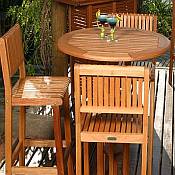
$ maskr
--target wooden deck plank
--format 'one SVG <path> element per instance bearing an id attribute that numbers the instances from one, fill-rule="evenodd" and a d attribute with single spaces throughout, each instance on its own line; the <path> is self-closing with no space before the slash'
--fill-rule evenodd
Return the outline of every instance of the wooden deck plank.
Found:
<path id="1" fill-rule="evenodd" d="M 158 78 L 156 82 L 162 86 L 158 86 L 157 93 L 156 99 L 157 97 L 155 108 L 155 113 L 154 130 L 154 138 L 153 151 L 154 149 L 153 156 L 153 174 L 159 174 L 160 165 L 161 157 L 161 149 L 162 131 L 162 126 L 164 110 L 164 103 L 165 89 L 166 91 L 165 86 L 166 77 L 165 75 L 166 71 L 164 70 L 158 71 L 160 70 L 156 70 L 156 77 Z"/>
<path id="2" fill-rule="evenodd" d="M 141 173 L 141 145 L 139 145 L 138 148 L 137 156 L 138 158 L 135 171 L 135 175 L 140 175 Z"/>
<path id="3" fill-rule="evenodd" d="M 173 170 L 172 174 L 175 175 L 175 72 L 173 72 L 173 146 L 172 144 L 173 148 L 173 163 L 172 170 L 173 168 L 172 172 Z"/>
<path id="4" fill-rule="evenodd" d="M 135 144 L 130 144 L 130 175 L 135 175 L 137 171 L 137 166 L 138 168 L 137 163 L 138 165 L 139 152 L 138 154 L 139 150 L 139 145 Z"/>
<path id="5" fill-rule="evenodd" d="M 166 86 L 165 103 L 165 110 L 163 126 L 163 137 L 162 157 L 161 174 L 164 174 L 171 175 L 172 167 L 172 139 L 173 141 L 172 136 L 173 132 L 172 131 L 172 124 L 173 108 L 173 89 L 168 82 L 168 73 L 167 76 Z"/>

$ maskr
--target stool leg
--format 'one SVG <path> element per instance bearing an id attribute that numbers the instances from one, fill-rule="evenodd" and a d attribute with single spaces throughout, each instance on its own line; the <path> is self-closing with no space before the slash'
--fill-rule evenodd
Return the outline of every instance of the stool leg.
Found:
<path id="1" fill-rule="evenodd" d="M 82 175 L 82 150 L 81 141 L 81 137 L 80 133 L 81 129 L 80 120 L 80 116 L 76 116 L 75 121 L 76 119 L 76 126 L 75 124 L 76 128 L 76 175 Z"/>
<path id="2" fill-rule="evenodd" d="M 152 163 L 153 159 L 152 161 L 153 153 L 153 145 L 154 129 L 154 101 L 155 85 L 155 81 L 151 81 L 151 86 L 150 99 L 151 97 L 150 102 L 150 111 L 149 126 L 149 134 L 148 147 L 149 145 L 148 150 L 148 175 L 152 175 Z"/>
<path id="3" fill-rule="evenodd" d="M 114 155 L 113 148 L 113 144 L 109 144 L 109 175 L 114 175 Z"/>
<path id="4" fill-rule="evenodd" d="M 6 99 L 5 100 L 5 151 L 6 167 L 6 175 L 11 175 L 12 173 L 12 168 L 11 170 L 12 164 L 12 109 L 11 102 Z"/>
<path id="5" fill-rule="evenodd" d="M 61 129 L 61 125 L 60 110 L 58 106 L 53 106 L 54 123 L 54 134 L 55 138 L 56 152 L 56 157 L 57 167 L 57 171 L 58 175 L 64 175 L 64 166 L 63 153 L 62 144 Z"/>
<path id="6" fill-rule="evenodd" d="M 70 57 L 70 63 L 71 77 L 71 99 L 74 99 L 74 66 L 75 62 L 74 64 L 74 58 L 72 57 Z"/>
<path id="7" fill-rule="evenodd" d="M 123 144 L 123 175 L 129 175 L 129 144 L 127 143 L 125 144 Z"/>
<path id="8" fill-rule="evenodd" d="M 114 158 L 114 175 L 118 175 L 118 163 L 116 158 Z"/>
<path id="9" fill-rule="evenodd" d="M 146 175 L 147 169 L 147 143 L 143 143 L 142 146 L 142 162 L 141 175 Z"/>
<path id="10" fill-rule="evenodd" d="M 24 166 L 25 164 L 25 146 L 24 148 L 25 134 L 26 127 L 25 125 L 26 121 L 26 117 L 25 108 L 26 107 L 22 106 L 20 108 L 19 124 L 19 143 L 23 144 L 22 145 L 21 152 L 20 150 L 19 157 L 19 164 L 20 166 Z"/>
<path id="11" fill-rule="evenodd" d="M 71 124 L 70 120 L 69 105 L 69 100 L 68 93 L 66 93 L 65 96 L 64 100 L 65 114 L 64 122 L 65 134 L 65 138 L 67 147 L 69 147 L 70 150 L 71 143 L 71 127 L 70 129 Z M 70 152 L 68 160 L 68 175 L 72 175 L 74 174 L 73 165 L 72 157 L 71 154 L 72 156 L 71 152 L 72 154 L 71 149 Z"/>
<path id="12" fill-rule="evenodd" d="M 175 49 L 170 49 L 170 58 L 169 71 L 169 84 L 172 85 L 172 77 L 173 65 L 175 58 L 174 54 L 174 50 Z M 174 46 L 172 47 L 174 48 Z"/>
<path id="13" fill-rule="evenodd" d="M 83 144 L 84 146 L 84 175 L 89 175 L 89 143 L 85 143 Z"/>
<path id="14" fill-rule="evenodd" d="M 104 175 L 104 144 L 102 143 L 97 143 L 97 175 Z"/>

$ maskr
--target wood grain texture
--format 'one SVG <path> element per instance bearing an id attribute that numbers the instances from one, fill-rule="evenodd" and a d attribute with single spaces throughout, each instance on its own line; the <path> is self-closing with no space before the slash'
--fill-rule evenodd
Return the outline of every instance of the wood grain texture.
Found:
<path id="1" fill-rule="evenodd" d="M 97 142 L 97 147 L 99 143 L 133 143 L 142 144 L 142 174 L 145 175 L 147 164 L 147 150 L 148 128 L 148 104 L 150 72 L 148 68 L 140 67 L 130 67 L 106 65 L 101 65 L 75 64 L 75 89 L 76 95 L 75 99 L 77 111 L 75 118 L 77 127 L 80 125 L 82 118 L 84 123 L 80 129 L 76 130 L 77 140 L 81 146 L 80 142 Z M 109 148 L 109 174 L 114 174 L 114 157 L 112 147 Z M 130 161 L 128 157 L 129 150 L 125 151 L 124 164 Z M 97 166 L 102 164 L 103 159 L 97 161 Z M 86 95 L 87 104 L 81 102 Z M 81 155 L 77 153 L 78 158 L 77 163 L 81 160 Z M 81 173 L 81 168 L 79 167 L 76 172 L 77 174 Z M 92 103 L 94 96 L 95 93 L 95 103 Z M 77 145 L 77 151 L 82 147 Z M 88 87 L 86 91 L 84 91 L 84 87 Z M 125 174 L 130 170 L 127 168 Z M 97 156 L 99 153 L 97 148 Z M 135 103 L 130 102 L 135 100 Z M 85 79 L 88 81 L 81 81 Z M 97 81 L 91 81 L 95 79 Z"/>
<path id="2" fill-rule="evenodd" d="M 9 32 L 2 36 L 4 37 L 1 38 L 3 43 L 4 40 L 5 46 L 5 52 L 7 53 L 6 55 L 8 59 L 10 76 L 12 77 L 16 72 L 23 62 L 24 58 L 23 46 L 22 41 L 22 37 L 21 30 L 18 24 L 17 23 L 14 27 L 9 30 Z M 3 60 L 3 57 L 2 58 Z"/>
<path id="3" fill-rule="evenodd" d="M 138 123 L 137 119 L 137 115 L 132 115 L 126 116 L 128 115 L 112 114 L 105 114 L 105 117 L 100 114 L 97 115 L 99 116 L 93 115 L 93 118 L 91 118 L 91 120 L 86 119 L 86 123 L 87 122 L 82 129 L 82 131 L 97 132 L 99 132 L 99 135 L 102 132 L 103 134 L 103 130 L 101 131 L 99 130 L 100 131 L 95 130 L 95 126 L 94 128 L 93 126 L 96 125 L 96 120 L 92 119 L 95 118 L 95 117 L 100 118 L 104 120 L 105 126 L 104 132 L 114 132 L 131 133 L 142 133 L 143 131 L 142 115 L 141 117 L 140 115 L 140 120 Z M 131 117 L 132 119 L 132 125 L 135 125 L 136 129 L 134 130 L 127 127 L 132 127 L 131 124 Z M 121 126 L 121 130 L 119 131 L 117 131 L 117 127 L 110 127 L 113 126 L 117 126 L 115 125 L 119 125 Z M 100 126 L 104 124 L 102 122 L 98 124 L 100 129 L 101 128 L 103 128 Z M 88 115 L 85 116 L 88 117 Z M 90 125 L 94 125 L 92 126 Z"/>
<path id="4" fill-rule="evenodd" d="M 122 13 L 136 13 L 137 11 L 137 0 L 122 0 L 124 1 L 116 0 L 95 0 L 97 1 L 91 0 L 58 0 L 56 1 L 68 4 L 69 4 L 69 23 L 70 31 L 72 31 L 80 29 L 89 27 L 96 26 L 96 17 L 95 13 L 96 13 L 98 9 L 100 9 L 102 13 L 117 13 L 115 12 Z"/>
<path id="5" fill-rule="evenodd" d="M 155 108 L 158 104 L 159 108 L 158 109 L 162 111 L 162 108 L 164 107 L 160 107 L 159 103 L 163 104 L 163 102 L 162 100 L 165 100 L 165 99 L 166 98 L 162 99 L 162 97 L 159 101 L 160 94 L 165 94 L 161 91 L 159 91 L 162 87 L 164 89 L 165 82 L 164 85 L 162 82 L 164 81 L 166 73 L 167 74 L 168 74 L 168 70 L 167 69 L 157 68 L 156 71 L 155 77 L 155 81 L 156 85 L 155 86 L 155 90 L 158 88 L 158 93 L 155 94 L 156 101 L 155 102 Z M 130 163 L 129 161 L 130 169 L 130 175 L 136 175 L 134 174 L 140 175 L 140 164 L 137 163 L 139 159 L 140 155 L 138 150 L 137 147 L 139 145 L 133 144 L 131 144 L 130 147 Z M 157 136 L 157 130 L 154 130 L 154 142 L 157 142 L 155 143 L 154 144 L 153 154 L 154 153 L 153 159 L 154 163 L 153 169 L 154 173 L 153 175 L 157 175 L 158 174 L 156 170 L 157 170 L 156 167 L 158 167 L 159 163 L 160 154 L 158 154 L 158 150 L 162 149 L 161 148 L 161 141 Z M 93 165 L 93 167 L 91 166 L 91 171 L 93 171 L 92 175 L 94 175 L 96 174 L 96 170 L 95 173 L 93 170 L 95 170 L 94 167 L 96 165 L 93 160 L 95 160 L 96 154 L 95 152 L 92 156 L 94 156 L 93 157 L 90 162 L 90 165 L 94 164 Z M 122 159 L 117 153 L 116 161 L 117 159 L 118 165 L 119 174 L 121 174 Z M 162 73 L 164 74 L 160 73 L 161 78 L 162 76 L 162 81 L 161 81 L 157 83 L 157 78 L 159 79 L 158 71 L 159 72 L 164 72 Z M 173 151 L 172 157 L 173 155 L 173 160 L 171 163 L 172 166 L 175 167 L 174 164 L 175 152 Z M 160 115 L 156 115 L 158 116 L 155 116 L 156 121 L 160 119 L 161 118 Z M 171 106 L 172 112 L 174 108 L 173 103 Z M 169 143 L 173 141 L 171 140 L 166 141 Z M 3 120 L 1 118 L 1 124 L 3 124 Z M 167 158 L 168 156 L 169 155 L 165 155 L 164 158 Z M 118 150 L 118 147 L 114 146 L 117 148 L 114 150 Z M 172 100 L 167 98 L 166 99 L 167 100 Z M 159 126 L 155 126 L 157 127 L 155 128 L 159 128 Z M 175 147 L 173 147 L 173 150 L 175 150 Z M 173 88 L 173 92 L 174 91 L 174 87 L 171 88 Z M 173 100 L 175 99 L 172 96 Z M 53 144 L 54 146 L 54 142 L 53 140 Z M 136 171 L 137 169 L 137 173 L 135 173 Z M 174 113 L 173 116 L 171 117 L 174 117 Z M 168 81 L 167 78 L 166 81 Z M 3 114 L 0 115 L 3 116 Z M 31 118 L 31 116 L 28 117 Z M 98 118 L 99 120 L 101 119 L 99 118 Z M 47 145 L 44 146 L 47 147 Z M 92 152 L 89 153 L 92 154 Z M 166 105 L 166 100 L 165 102 Z M 161 125 L 160 128 L 161 130 Z M 121 150 L 122 152 L 122 147 Z M 162 167 L 161 170 L 162 172 Z M 173 170 L 175 173 L 174 169 Z M 174 92 L 172 93 L 174 94 Z M 157 125 L 157 123 L 155 124 Z M 174 127 L 173 129 L 175 129 Z M 175 140 L 174 138 L 173 140 Z M 173 142 L 172 144 L 174 144 Z M 36 146 L 38 146 L 37 144 Z M 161 124 L 161 121 L 160 122 Z M 166 151 L 165 152 L 166 154 Z"/>
<path id="6" fill-rule="evenodd" d="M 156 32 L 157 30 L 157 17 L 156 15 L 148 14 L 129 13 L 120 13 L 121 19 L 122 19 L 117 25 L 117 27 L 125 27 L 130 28 L 141 29 L 149 31 L 153 31 Z"/>
<path id="7" fill-rule="evenodd" d="M 26 76 L 25 69 L 25 63 L 23 50 L 22 35 L 20 25 L 16 24 L 5 34 L 0 38 L 0 54 L 2 69 L 4 83 L 5 89 L 5 145 L 6 167 L 6 174 L 10 175 L 13 173 L 19 174 L 18 169 L 22 173 L 26 173 L 34 172 L 43 174 L 46 171 L 48 175 L 48 169 L 47 169 L 42 173 L 43 170 L 37 169 L 31 169 L 26 166 L 24 169 L 25 161 L 24 163 L 25 156 L 24 152 L 25 148 L 25 133 L 26 128 L 25 123 L 26 123 L 25 116 L 25 106 L 41 106 L 50 105 L 53 107 L 54 125 L 55 137 L 55 141 L 57 162 L 57 169 L 58 173 L 64 174 L 64 167 L 62 145 L 63 147 L 62 141 L 61 134 L 60 111 L 59 106 L 63 104 L 64 99 L 69 83 L 69 79 L 66 77 L 38 76 L 34 77 L 30 77 Z M 14 106 L 20 106 L 19 125 L 19 143 L 13 152 L 12 148 L 13 124 L 13 114 L 12 110 Z M 65 118 L 65 135 L 67 147 L 69 147 L 71 139 L 70 132 L 70 119 L 67 115 Z M 18 69 L 19 71 L 19 78 L 16 84 L 13 87 L 11 79 Z M 68 169 L 69 174 L 73 174 L 73 167 L 71 173 L 70 169 L 72 165 L 72 161 L 68 161 Z M 19 157 L 19 166 L 20 166 L 17 170 L 13 162 Z M 42 144 L 47 145 L 48 144 L 47 140 L 42 140 L 37 144 Z M 34 146 L 33 144 L 38 142 L 27 142 Z M 69 109 L 65 109 L 66 113 Z M 69 108 L 69 105 L 64 105 Z"/>
<path id="8" fill-rule="evenodd" d="M 103 65 L 87 65 L 81 64 L 79 71 L 80 71 L 80 97 L 81 95 L 80 102 L 81 100 L 80 112 L 101 113 L 108 113 L 143 114 L 143 91 L 144 83 L 143 79 L 144 71 L 143 67 L 132 67 L 134 66 L 126 67 L 121 66 Z"/>
<path id="9" fill-rule="evenodd" d="M 149 31 L 145 31 L 136 29 L 117 28 L 116 35 L 118 42 L 108 42 L 99 38 L 99 30 L 96 28 L 91 28 L 89 29 L 83 29 L 75 31 L 68 33 L 61 37 L 58 41 L 58 48 L 63 52 L 69 55 L 80 58 L 83 60 L 104 61 L 111 62 L 124 61 L 128 61 L 145 60 L 149 58 L 151 59 L 156 57 L 164 53 L 168 50 L 170 45 L 170 41 L 164 36 L 160 34 Z M 106 33 L 109 33 L 109 29 L 107 29 Z"/>
<path id="10" fill-rule="evenodd" d="M 24 174 L 32 174 L 39 175 L 41 174 L 46 175 L 50 174 L 51 175 L 56 175 L 57 173 L 57 169 L 53 167 L 43 167 L 45 168 L 41 167 L 43 168 L 39 167 L 27 167 L 29 168 L 23 167 L 13 167 L 12 169 L 12 173 L 15 174 L 21 174 L 22 171 Z"/>
<path id="11" fill-rule="evenodd" d="M 67 90 L 69 83 L 69 79 L 66 77 L 58 77 L 40 76 L 36 76 L 34 77 L 27 77 L 24 79 L 19 80 L 15 85 L 13 89 L 12 100 L 12 104 L 21 106 L 24 105 L 24 106 L 33 105 L 37 106 L 40 105 L 62 105 L 62 99 L 64 96 Z"/>

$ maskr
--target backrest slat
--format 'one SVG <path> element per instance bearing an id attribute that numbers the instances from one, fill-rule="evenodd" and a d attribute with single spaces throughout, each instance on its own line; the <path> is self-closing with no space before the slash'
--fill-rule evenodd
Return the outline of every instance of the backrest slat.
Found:
<path id="1" fill-rule="evenodd" d="M 82 87 L 82 105 L 85 106 L 86 106 L 86 77 L 82 77 L 81 79 Z"/>
<path id="2" fill-rule="evenodd" d="M 109 99 L 109 92 L 108 87 L 109 89 L 109 84 L 108 83 L 109 79 L 110 78 L 106 77 L 104 79 L 104 106 L 108 106 L 109 105 L 108 101 Z"/>
<path id="3" fill-rule="evenodd" d="M 146 31 L 150 30 L 150 16 L 146 16 Z"/>
<path id="4" fill-rule="evenodd" d="M 126 85 L 127 91 L 126 90 L 127 94 L 127 98 L 126 96 L 127 102 L 127 107 L 130 108 L 131 108 L 131 78 L 127 78 L 127 87 Z"/>
<path id="5" fill-rule="evenodd" d="M 138 19 L 139 17 L 139 24 L 138 28 L 141 29 L 142 29 L 142 15 L 139 15 Z"/>
<path id="6" fill-rule="evenodd" d="M 97 88 L 98 90 L 97 81 L 98 80 L 97 77 L 93 77 L 93 106 L 97 106 L 98 102 L 98 96 L 97 91 L 98 93 Z"/>
<path id="7" fill-rule="evenodd" d="M 132 99 L 132 106 L 135 107 L 137 106 L 137 83 L 136 79 L 132 79 L 132 84 L 133 82 L 132 87 L 133 89 L 132 94 L 133 92 Z"/>
<path id="8" fill-rule="evenodd" d="M 142 92 L 143 86 L 142 88 L 143 84 L 143 79 L 139 78 L 138 83 L 138 106 L 141 107 L 142 105 Z"/>
<path id="9" fill-rule="evenodd" d="M 118 107 L 120 106 L 120 78 L 115 78 L 115 106 Z"/>
<path id="10" fill-rule="evenodd" d="M 131 16 L 129 15 L 127 15 L 127 26 L 125 26 L 131 28 Z"/>
<path id="11" fill-rule="evenodd" d="M 119 26 L 122 27 L 123 27 L 123 21 L 126 21 L 124 20 L 124 16 L 125 15 L 121 14 L 121 21 L 118 22 L 120 23 L 117 23 L 118 28 Z"/>
<path id="12" fill-rule="evenodd" d="M 131 28 L 134 28 L 135 22 L 135 17 L 134 19 L 135 15 L 133 13 L 131 16 Z"/>
<path id="13" fill-rule="evenodd" d="M 104 87 L 103 82 L 103 77 L 98 77 L 98 104 L 99 106 L 103 106 L 103 85 Z"/>
<path id="14" fill-rule="evenodd" d="M 110 95 L 109 93 L 110 97 L 110 106 L 114 106 L 114 96 L 115 92 L 113 91 L 115 91 L 114 82 L 114 77 L 111 77 L 110 80 Z"/>
<path id="15" fill-rule="evenodd" d="M 146 23 L 145 19 L 145 15 L 142 15 L 142 28 L 140 29 L 146 30 L 146 26 L 145 21 Z"/>
<path id="16" fill-rule="evenodd" d="M 128 20 L 127 14 L 123 16 L 123 22 L 122 20 L 123 26 L 120 27 L 126 27 L 127 25 L 127 18 Z"/>
<path id="17" fill-rule="evenodd" d="M 125 107 L 126 105 L 126 86 L 125 81 L 126 83 L 125 78 L 121 78 L 121 100 L 120 98 L 121 102 L 121 107 Z"/>
<path id="18" fill-rule="evenodd" d="M 135 14 L 134 18 L 135 16 L 134 27 L 135 28 L 137 29 L 138 27 L 138 14 Z"/>
<path id="19" fill-rule="evenodd" d="M 150 26 L 149 30 L 152 31 L 154 30 L 153 25 L 154 27 L 153 23 L 154 21 L 153 20 L 153 16 L 149 15 L 150 22 L 149 25 Z"/>
<path id="20" fill-rule="evenodd" d="M 87 77 L 87 97 L 88 101 L 87 99 L 88 105 L 88 106 L 92 106 L 92 78 L 91 77 Z"/>

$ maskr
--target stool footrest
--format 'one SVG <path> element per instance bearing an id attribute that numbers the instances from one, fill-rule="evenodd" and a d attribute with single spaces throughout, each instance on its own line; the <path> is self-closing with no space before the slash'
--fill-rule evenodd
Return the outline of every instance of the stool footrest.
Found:
<path id="1" fill-rule="evenodd" d="M 12 167 L 12 174 L 22 174 L 20 173 L 28 175 L 30 174 L 41 175 L 41 174 L 44 175 L 48 174 L 51 175 L 55 175 L 57 174 L 57 170 L 56 167 L 29 167 L 22 166 L 18 167 Z"/>
<path id="2" fill-rule="evenodd" d="M 25 139 L 25 143 L 24 144 L 26 147 L 29 146 L 44 147 L 55 147 L 55 140 L 44 140 L 30 139 Z M 66 142 L 65 140 L 62 141 L 63 145 L 62 143 L 63 148 L 66 148 L 67 147 Z"/>

